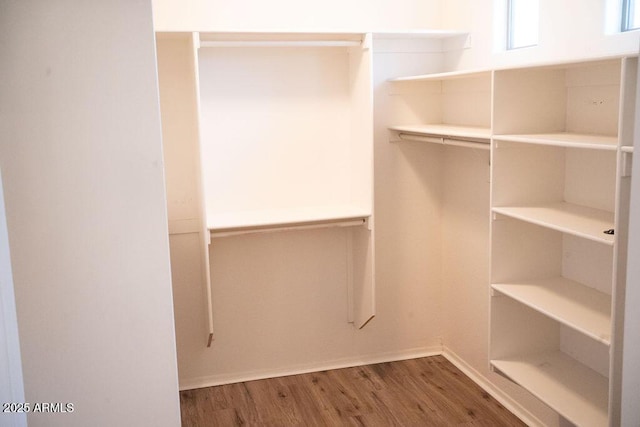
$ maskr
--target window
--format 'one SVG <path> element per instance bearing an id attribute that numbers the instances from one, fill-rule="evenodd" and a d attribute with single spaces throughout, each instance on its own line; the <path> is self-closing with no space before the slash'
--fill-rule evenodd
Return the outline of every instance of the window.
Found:
<path id="1" fill-rule="evenodd" d="M 622 20 L 621 31 L 628 31 L 638 29 L 640 28 L 640 8 L 636 7 L 636 0 L 623 0 L 622 7 Z"/>
<path id="2" fill-rule="evenodd" d="M 537 45 L 538 39 L 538 29 L 539 13 L 538 0 L 507 0 L 507 49 L 509 50 Z"/>

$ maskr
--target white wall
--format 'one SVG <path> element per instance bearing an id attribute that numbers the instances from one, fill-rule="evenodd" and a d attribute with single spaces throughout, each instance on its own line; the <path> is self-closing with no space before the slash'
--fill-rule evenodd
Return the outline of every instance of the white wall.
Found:
<path id="1" fill-rule="evenodd" d="M 332 0 L 316 1 L 282 0 L 267 1 L 259 0 L 153 0 L 155 29 L 159 31 L 186 31 L 241 30 L 261 31 L 268 30 L 286 30 L 311 31 L 320 29 L 333 30 L 371 31 L 376 30 L 398 30 L 414 28 L 438 28 L 440 24 L 440 14 L 441 0 L 396 0 L 392 2 L 387 0 Z"/>
<path id="2" fill-rule="evenodd" d="M 26 395 L 27 402 L 74 403 L 73 414 L 29 414 L 30 426 L 111 426 L 115 425 L 174 426 L 180 423 L 160 127 L 151 7 L 149 0 L 38 1 L 23 0 L 0 3 L 0 161 L 4 183 Z"/>
<path id="3" fill-rule="evenodd" d="M 506 0 L 448 0 L 442 2 L 442 28 L 461 28 L 471 32 L 473 48 L 451 55 L 449 67 L 455 69 L 463 69 L 508 66 L 541 62 L 565 61 L 575 59 L 637 53 L 640 31 L 608 34 L 606 8 L 608 2 L 615 3 L 615 0 L 568 0 L 564 1 L 546 0 L 539 0 L 540 7 L 539 44 L 535 47 L 519 49 L 507 52 L 494 46 L 494 26 L 501 27 L 501 23 L 497 21 L 496 15 L 502 18 L 503 14 L 496 12 L 499 4 Z"/>
<path id="4" fill-rule="evenodd" d="M 25 401 L 22 367 L 19 344 L 19 339 L 13 278 L 12 274 L 8 232 L 6 222 L 6 214 L 2 182 L 0 176 L 0 376 L 3 380 L 0 384 L 0 402 L 7 403 L 11 402 L 16 403 Z M 0 425 L 4 427 L 25 427 L 27 421 L 25 412 L 0 413 Z"/>

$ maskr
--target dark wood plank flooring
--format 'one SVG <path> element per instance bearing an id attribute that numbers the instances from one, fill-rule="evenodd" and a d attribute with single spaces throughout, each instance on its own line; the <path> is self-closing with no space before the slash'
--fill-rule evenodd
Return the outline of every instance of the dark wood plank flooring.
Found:
<path id="1" fill-rule="evenodd" d="M 525 425 L 442 356 L 424 358 L 312 373 L 184 391 L 180 394 L 183 427 L 208 426 L 419 426 L 477 426 L 488 427 Z"/>

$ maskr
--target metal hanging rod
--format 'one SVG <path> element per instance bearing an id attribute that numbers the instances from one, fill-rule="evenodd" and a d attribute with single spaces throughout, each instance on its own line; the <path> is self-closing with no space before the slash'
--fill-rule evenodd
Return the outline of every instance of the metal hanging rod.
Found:
<path id="1" fill-rule="evenodd" d="M 426 142 L 452 146 L 488 150 L 491 148 L 488 140 L 481 140 L 447 137 L 441 137 L 411 134 L 402 132 L 397 134 L 401 140 L 408 141 Z"/>
<path id="2" fill-rule="evenodd" d="M 352 227 L 365 225 L 366 221 L 365 217 L 356 219 L 340 221 L 326 221 L 311 223 L 291 224 L 287 224 L 280 226 L 259 226 L 243 228 L 239 229 L 223 230 L 218 231 L 214 230 L 210 230 L 211 236 L 213 238 L 234 236 L 246 234 L 263 233 L 277 232 L 299 230 L 306 230 L 323 228 L 342 227 Z"/>

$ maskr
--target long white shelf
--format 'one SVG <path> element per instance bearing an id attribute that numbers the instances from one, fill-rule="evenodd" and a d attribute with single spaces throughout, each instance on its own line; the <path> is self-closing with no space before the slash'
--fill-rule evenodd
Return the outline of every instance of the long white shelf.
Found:
<path id="1" fill-rule="evenodd" d="M 609 245 L 614 245 L 614 236 L 603 232 L 614 228 L 614 214 L 610 212 L 563 202 L 533 206 L 511 207 L 492 207 L 493 212 L 562 232 Z"/>
<path id="2" fill-rule="evenodd" d="M 519 384 L 574 424 L 584 427 L 608 426 L 608 379 L 560 352 L 544 353 L 491 361 L 492 366 Z"/>
<path id="3" fill-rule="evenodd" d="M 341 222 L 358 221 L 362 222 L 372 215 L 370 211 L 354 206 L 334 206 L 308 207 L 300 208 L 245 211 L 207 214 L 207 228 L 213 233 L 259 230 L 263 229 L 307 226 L 329 224 Z"/>
<path id="4" fill-rule="evenodd" d="M 491 70 L 487 69 L 483 69 L 481 70 L 470 70 L 446 72 L 411 76 L 408 76 L 389 79 L 390 82 L 409 82 L 430 81 L 447 80 L 469 78 L 484 76 L 490 77 Z"/>
<path id="5" fill-rule="evenodd" d="M 479 140 L 485 141 L 488 143 L 491 137 L 491 132 L 490 128 L 444 124 L 431 124 L 427 125 L 402 125 L 390 126 L 389 129 L 396 132 L 405 133 L 422 136 L 432 136 L 445 138 Z"/>
<path id="6" fill-rule="evenodd" d="M 561 147 L 590 149 L 607 150 L 615 151 L 617 148 L 617 137 L 613 136 L 586 134 L 570 133 L 563 132 L 559 133 L 529 134 L 499 135 L 493 135 L 493 141 L 508 141 L 544 145 L 548 145 Z"/>
<path id="7" fill-rule="evenodd" d="M 409 39 L 447 39 L 468 36 L 469 32 L 465 31 L 447 30 L 405 30 L 401 31 L 385 30 L 372 32 L 372 35 L 375 40 L 389 40 L 400 39 L 404 40 Z"/>
<path id="8" fill-rule="evenodd" d="M 521 281 L 514 283 L 491 285 L 493 289 L 594 339 L 606 345 L 610 345 L 611 335 L 611 296 L 562 277 L 549 278 L 549 279 Z"/>

